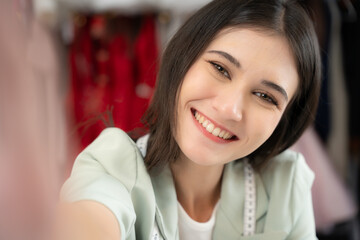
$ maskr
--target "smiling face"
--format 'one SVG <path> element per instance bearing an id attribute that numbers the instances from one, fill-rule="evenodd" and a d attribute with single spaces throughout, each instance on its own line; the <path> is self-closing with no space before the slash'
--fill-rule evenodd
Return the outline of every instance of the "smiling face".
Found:
<path id="1" fill-rule="evenodd" d="M 278 35 L 242 28 L 234 28 L 221 31 L 190 68 L 185 76 L 179 94 L 177 110 L 177 122 L 175 139 L 181 150 L 181 159 L 188 159 L 197 164 L 206 166 L 222 164 L 247 156 L 264 143 L 274 131 L 291 99 L 296 92 L 298 84 L 298 76 L 295 61 L 286 39 Z"/>

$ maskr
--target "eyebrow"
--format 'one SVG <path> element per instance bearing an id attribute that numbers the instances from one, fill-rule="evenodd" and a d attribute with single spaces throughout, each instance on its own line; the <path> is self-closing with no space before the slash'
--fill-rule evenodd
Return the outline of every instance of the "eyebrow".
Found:
<path id="1" fill-rule="evenodd" d="M 271 88 L 277 91 L 283 95 L 286 100 L 287 102 L 288 100 L 288 96 L 285 90 L 285 89 L 271 81 L 267 80 L 263 80 L 261 83 L 266 86 Z M 209 50 L 208 53 L 214 53 L 219 55 L 223 57 L 229 61 L 233 64 L 238 68 L 241 66 L 238 60 L 237 61 L 234 57 L 227 53 L 223 51 L 215 50 Z"/>
<path id="2" fill-rule="evenodd" d="M 261 83 L 264 85 L 269 87 L 277 91 L 283 95 L 286 100 L 287 102 L 288 100 L 288 96 L 285 90 L 280 86 L 272 82 L 267 80 L 263 80 Z"/>
<path id="3" fill-rule="evenodd" d="M 210 53 L 214 53 L 220 55 L 229 61 L 233 64 L 238 68 L 240 68 L 240 64 L 239 61 L 234 58 L 234 57 L 227 53 L 222 51 L 215 50 L 211 50 L 207 52 Z"/>

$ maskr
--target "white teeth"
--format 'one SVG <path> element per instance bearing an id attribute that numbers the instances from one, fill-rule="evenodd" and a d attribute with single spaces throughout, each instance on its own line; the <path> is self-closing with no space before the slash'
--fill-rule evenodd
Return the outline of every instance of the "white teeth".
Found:
<path id="1" fill-rule="evenodd" d="M 197 112 L 196 111 L 194 115 L 195 117 L 195 118 L 208 132 L 213 134 L 215 136 L 225 139 L 229 139 L 234 135 L 232 135 L 228 132 L 217 127 L 215 129 L 215 125 L 208 120 L 203 116 Z"/>
<path id="2" fill-rule="evenodd" d="M 224 139 L 228 139 L 232 137 L 230 133 L 226 132 L 224 136 L 223 137 Z"/>
<path id="3" fill-rule="evenodd" d="M 223 129 L 219 134 L 218 136 L 222 138 L 223 138 L 224 134 L 225 136 L 225 131 Z"/>
<path id="4" fill-rule="evenodd" d="M 228 132 L 224 131 L 224 135 L 221 137 L 224 139 L 229 139 L 233 136 Z M 219 136 L 220 138 L 220 135 Z"/>
<path id="5" fill-rule="evenodd" d="M 199 116 L 198 112 L 195 113 L 195 117 L 198 121 L 200 118 L 200 114 Z"/>
<path id="6" fill-rule="evenodd" d="M 212 132 L 213 135 L 215 136 L 219 136 L 220 130 L 221 132 L 220 128 L 215 128 Z"/>
<path id="7" fill-rule="evenodd" d="M 228 139 L 229 134 L 226 132 L 223 137 L 224 139 Z"/>
<path id="8" fill-rule="evenodd" d="M 207 121 L 206 119 L 202 124 L 202 125 L 205 129 L 209 123 L 208 119 Z"/>
<path id="9" fill-rule="evenodd" d="M 202 124 L 204 121 L 204 117 L 202 115 L 199 120 L 199 124 L 200 122 Z"/>
<path id="10" fill-rule="evenodd" d="M 207 125 L 206 130 L 211 133 L 212 133 L 212 132 L 214 129 L 214 125 L 211 123 Z"/>

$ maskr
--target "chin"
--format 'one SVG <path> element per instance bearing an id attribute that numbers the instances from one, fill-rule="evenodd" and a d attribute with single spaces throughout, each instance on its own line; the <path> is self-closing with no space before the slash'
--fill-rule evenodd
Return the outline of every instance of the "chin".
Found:
<path id="1" fill-rule="evenodd" d="M 200 146 L 195 149 L 194 148 L 194 147 L 189 144 L 189 146 L 185 146 L 181 149 L 183 158 L 188 161 L 189 161 L 194 164 L 201 166 L 209 166 L 222 165 L 226 163 L 231 161 L 232 158 L 222 156 L 224 155 L 222 154 L 217 154 L 210 150 L 201 148 Z"/>

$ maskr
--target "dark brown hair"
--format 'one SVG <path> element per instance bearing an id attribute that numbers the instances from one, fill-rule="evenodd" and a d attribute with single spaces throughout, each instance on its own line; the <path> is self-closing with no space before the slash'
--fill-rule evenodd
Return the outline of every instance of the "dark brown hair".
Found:
<path id="1" fill-rule="evenodd" d="M 161 166 L 176 159 L 180 155 L 180 150 L 174 138 L 174 134 L 176 127 L 176 110 L 178 93 L 185 75 L 191 66 L 203 52 L 220 30 L 230 27 L 237 27 L 252 28 L 259 31 L 271 32 L 285 37 L 291 48 L 296 61 L 299 80 L 299 86 L 297 92 L 289 104 L 275 130 L 268 140 L 248 156 L 254 167 L 259 168 L 271 158 L 291 146 L 300 136 L 313 119 L 316 111 L 319 93 L 321 65 L 318 43 L 313 25 L 307 13 L 297 1 L 275 0 L 214 0 L 198 11 L 182 26 L 169 43 L 163 55 L 158 75 L 156 90 L 149 108 L 144 118 L 150 131 L 150 135 L 145 163 L 149 171 L 155 166 Z"/>

